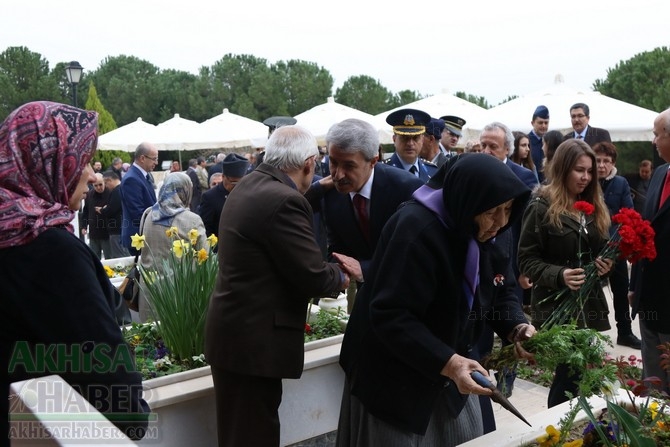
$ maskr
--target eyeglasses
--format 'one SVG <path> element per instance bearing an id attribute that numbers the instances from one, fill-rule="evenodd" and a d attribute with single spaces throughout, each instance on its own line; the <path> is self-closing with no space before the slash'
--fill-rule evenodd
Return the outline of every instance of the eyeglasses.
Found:
<path id="1" fill-rule="evenodd" d="M 145 155 L 144 156 L 144 157 L 149 159 L 155 162 L 159 161 L 157 156 L 156 157 L 152 157 Z"/>
<path id="2" fill-rule="evenodd" d="M 581 119 L 586 117 L 586 115 L 582 114 L 572 114 L 571 117 L 573 119 Z"/>

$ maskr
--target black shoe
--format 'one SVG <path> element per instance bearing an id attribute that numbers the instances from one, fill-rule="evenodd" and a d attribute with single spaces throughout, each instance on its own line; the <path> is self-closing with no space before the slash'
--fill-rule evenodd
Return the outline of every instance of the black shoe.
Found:
<path id="1" fill-rule="evenodd" d="M 627 335 L 619 335 L 617 339 L 617 345 L 627 346 L 636 349 L 641 349 L 641 341 L 638 337 L 631 333 Z"/>

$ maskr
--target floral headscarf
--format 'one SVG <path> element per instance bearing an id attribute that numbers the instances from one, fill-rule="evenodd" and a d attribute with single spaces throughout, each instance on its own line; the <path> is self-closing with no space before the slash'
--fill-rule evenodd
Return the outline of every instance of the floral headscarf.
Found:
<path id="1" fill-rule="evenodd" d="M 59 103 L 40 101 L 25 104 L 11 113 L 0 126 L 0 229 L 0 248 L 23 245 L 32 241 L 41 233 L 49 228 L 63 226 L 74 231 L 69 223 L 74 217 L 74 212 L 69 209 L 69 199 L 75 191 L 83 171 L 91 159 L 97 146 L 97 113 L 83 110 Z"/>
<path id="2" fill-rule="evenodd" d="M 151 215 L 152 222 L 163 226 L 170 227 L 175 216 L 183 211 L 187 210 L 191 201 L 193 186 L 192 182 L 188 175 L 182 172 L 176 172 L 168 174 L 165 178 L 164 182 L 160 189 L 157 203 L 152 206 Z"/>

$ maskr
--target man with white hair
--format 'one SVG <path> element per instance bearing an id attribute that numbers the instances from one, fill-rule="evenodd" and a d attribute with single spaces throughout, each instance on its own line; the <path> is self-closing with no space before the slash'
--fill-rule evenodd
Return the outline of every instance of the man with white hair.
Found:
<path id="1" fill-rule="evenodd" d="M 334 263 L 326 263 L 316 243 L 312 227 L 312 209 L 304 195 L 312 182 L 318 150 L 315 137 L 302 127 L 289 125 L 278 128 L 269 139 L 265 148 L 264 162 L 243 178 L 229 194 L 222 212 L 219 227 L 219 270 L 215 289 L 211 297 L 207 315 L 205 339 L 205 355 L 212 369 L 217 411 L 218 442 L 220 446 L 279 446 L 280 426 L 278 412 L 282 394 L 282 378 L 299 378 L 302 374 L 304 359 L 304 331 L 307 307 L 310 298 L 338 293 L 349 286 L 349 275 Z"/>

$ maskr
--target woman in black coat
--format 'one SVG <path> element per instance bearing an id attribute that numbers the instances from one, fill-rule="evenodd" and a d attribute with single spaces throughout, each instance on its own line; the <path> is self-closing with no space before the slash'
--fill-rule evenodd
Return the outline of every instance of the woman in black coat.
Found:
<path id="1" fill-rule="evenodd" d="M 343 342 L 340 362 L 347 375 L 338 432 L 337 446 L 444 446 L 457 445 L 482 434 L 481 414 L 477 397 L 469 394 L 489 395 L 491 391 L 476 384 L 469 374 L 474 371 L 487 372 L 478 362 L 470 358 L 472 347 L 484 323 L 489 324 L 502 336 L 512 341 L 530 337 L 535 329 L 528 324 L 514 294 L 481 297 L 478 283 L 488 281 L 503 286 L 509 265 L 489 266 L 488 250 L 481 249 L 520 217 L 530 194 L 529 189 L 499 160 L 484 154 L 464 154 L 450 160 L 436 175 L 445 179 L 441 189 L 423 186 L 414 193 L 414 199 L 398 210 L 385 226 L 373 258 L 369 276 L 357 297 Z"/>

